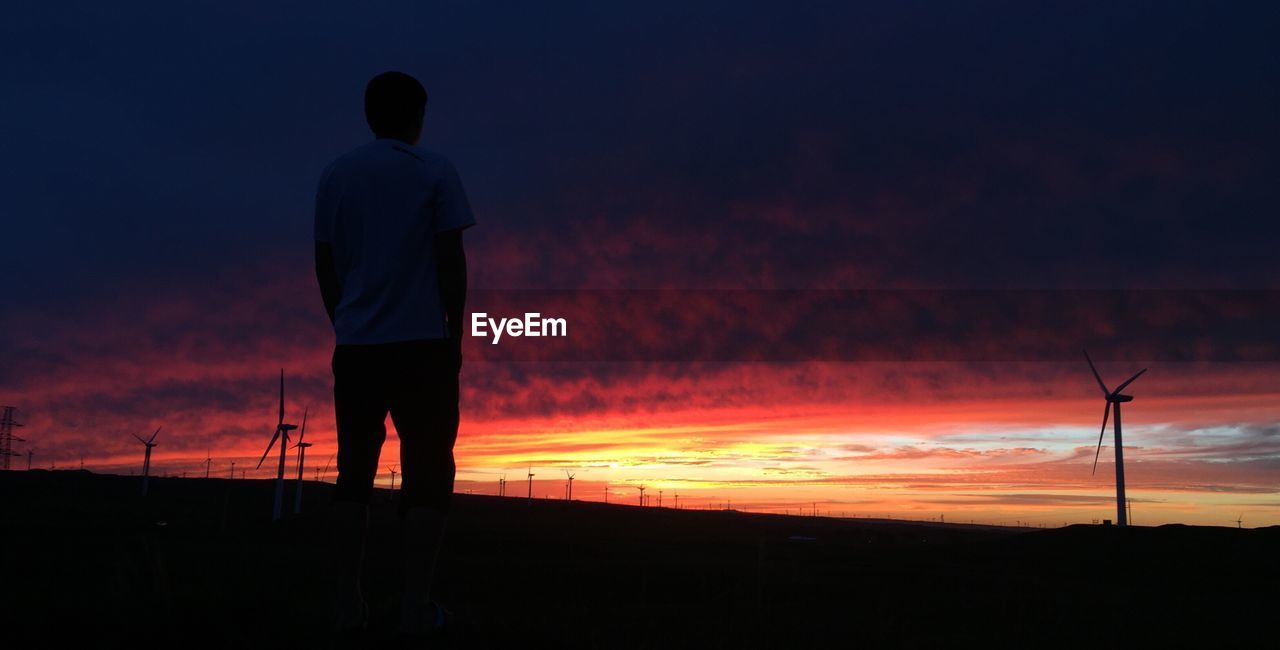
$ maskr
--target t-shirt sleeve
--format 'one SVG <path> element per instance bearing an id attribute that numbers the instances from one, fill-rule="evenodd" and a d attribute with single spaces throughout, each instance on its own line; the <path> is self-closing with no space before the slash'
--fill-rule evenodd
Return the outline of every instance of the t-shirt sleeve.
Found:
<path id="1" fill-rule="evenodd" d="M 330 169 L 327 168 L 321 175 L 316 192 L 314 218 L 314 240 L 325 242 L 332 242 L 334 238 L 335 217 L 337 202 L 333 195 L 330 179 Z"/>
<path id="2" fill-rule="evenodd" d="M 438 233 L 453 230 L 463 229 L 473 226 L 476 222 L 457 171 L 451 162 L 445 161 L 442 175 L 437 184 L 434 201 L 434 232 Z"/>

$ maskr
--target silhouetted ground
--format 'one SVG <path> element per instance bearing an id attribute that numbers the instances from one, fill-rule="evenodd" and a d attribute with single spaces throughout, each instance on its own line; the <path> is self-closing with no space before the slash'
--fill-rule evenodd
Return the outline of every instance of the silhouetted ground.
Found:
<path id="1" fill-rule="evenodd" d="M 1250 530 L 1177 526 L 1122 529 L 1082 526 L 1046 531 L 653 508 L 457 495 L 438 580 L 440 597 L 470 624 L 451 647 L 512 648 L 628 648 L 1024 647 L 1111 646 L 1126 642 L 1143 647 L 1217 647 L 1274 642 L 1271 619 L 1280 604 L 1280 528 Z M 140 478 L 96 475 L 80 471 L 0 473 L 4 512 L 0 645 L 16 648 L 48 646 L 58 639 L 97 638 L 103 647 L 331 647 L 324 508 L 331 486 L 307 482 L 304 515 L 269 522 L 272 481 L 153 479 L 151 498 L 139 497 Z M 394 505 L 384 491 L 376 497 L 366 590 L 372 606 L 374 646 L 396 624 L 400 543 Z"/>

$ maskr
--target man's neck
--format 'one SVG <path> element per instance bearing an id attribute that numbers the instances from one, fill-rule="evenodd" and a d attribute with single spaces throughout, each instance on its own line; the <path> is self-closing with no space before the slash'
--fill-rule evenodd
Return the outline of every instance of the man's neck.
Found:
<path id="1" fill-rule="evenodd" d="M 410 138 L 402 136 L 386 135 L 378 135 L 375 140 L 383 140 L 392 141 L 411 146 L 417 146 L 418 138 Z"/>

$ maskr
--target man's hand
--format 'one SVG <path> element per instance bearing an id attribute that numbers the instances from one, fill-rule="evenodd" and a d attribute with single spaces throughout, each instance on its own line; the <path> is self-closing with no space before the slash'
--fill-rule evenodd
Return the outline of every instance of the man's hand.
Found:
<path id="1" fill-rule="evenodd" d="M 460 331 L 457 336 L 450 336 L 450 350 L 452 354 L 454 373 L 460 373 L 462 362 L 462 337 Z"/>

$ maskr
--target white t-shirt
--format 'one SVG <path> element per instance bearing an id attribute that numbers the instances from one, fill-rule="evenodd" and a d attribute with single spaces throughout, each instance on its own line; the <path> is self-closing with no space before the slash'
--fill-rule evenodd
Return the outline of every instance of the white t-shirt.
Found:
<path id="1" fill-rule="evenodd" d="M 334 328 L 338 344 L 369 344 L 448 337 L 448 330 L 438 285 L 434 244 L 435 234 L 476 224 L 455 167 L 442 155 L 393 139 L 377 139 L 348 152 L 331 163 L 321 175 L 316 198 L 315 239 L 331 244 L 337 277 L 342 289 L 341 300 L 336 309 Z"/>

